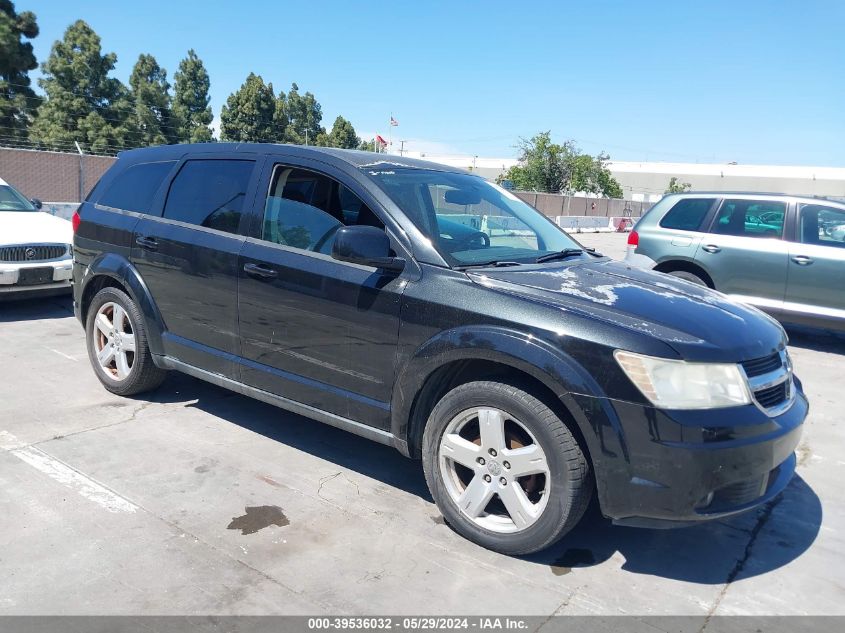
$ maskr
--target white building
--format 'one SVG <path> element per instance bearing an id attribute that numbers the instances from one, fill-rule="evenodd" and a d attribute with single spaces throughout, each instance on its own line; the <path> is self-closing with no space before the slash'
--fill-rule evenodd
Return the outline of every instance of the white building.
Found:
<path id="1" fill-rule="evenodd" d="M 845 168 L 834 167 L 781 166 L 759 165 L 614 161 L 610 161 L 608 166 L 612 174 L 622 187 L 626 199 L 638 201 L 653 201 L 659 199 L 665 191 L 672 177 L 691 185 L 692 190 L 767 192 L 835 197 L 845 197 Z M 512 158 L 487 158 L 476 156 L 441 155 L 405 151 L 404 156 L 424 159 L 455 167 L 471 170 L 488 179 L 494 179 L 518 162 Z"/>

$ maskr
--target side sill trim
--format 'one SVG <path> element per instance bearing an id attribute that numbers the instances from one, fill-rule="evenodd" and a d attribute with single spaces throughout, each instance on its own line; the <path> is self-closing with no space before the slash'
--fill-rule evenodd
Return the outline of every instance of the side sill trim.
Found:
<path id="1" fill-rule="evenodd" d="M 165 369 L 177 370 L 191 376 L 292 412 L 386 445 L 395 447 L 402 451 L 401 444 L 393 434 L 383 430 L 368 426 L 350 419 L 320 410 L 309 405 L 303 404 L 202 369 L 168 356 L 159 356 L 157 365 Z"/>

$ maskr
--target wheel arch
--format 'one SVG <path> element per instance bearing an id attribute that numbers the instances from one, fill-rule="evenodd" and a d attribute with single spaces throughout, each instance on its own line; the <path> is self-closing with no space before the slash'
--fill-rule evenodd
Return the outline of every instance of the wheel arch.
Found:
<path id="1" fill-rule="evenodd" d="M 710 289 L 716 289 L 711 275 L 700 265 L 696 262 L 684 259 L 672 259 L 660 262 L 653 269 L 658 272 L 667 273 L 678 271 L 685 271 L 699 276 L 707 285 Z"/>
<path id="2" fill-rule="evenodd" d="M 80 297 L 80 317 L 84 326 L 92 299 L 99 291 L 106 287 L 114 287 L 125 291 L 139 308 L 144 317 L 149 348 L 154 357 L 163 354 L 162 337 L 164 325 L 157 307 L 147 287 L 137 270 L 126 258 L 114 253 L 106 253 L 94 260 L 88 268 L 82 281 L 82 289 Z"/>
<path id="3" fill-rule="evenodd" d="M 600 396 L 600 388 L 588 373 L 562 351 L 520 332 L 494 327 L 464 327 L 442 333 L 420 347 L 397 378 L 392 397 L 392 432 L 399 441 L 399 449 L 413 458 L 421 455 L 422 435 L 431 410 L 443 395 L 459 385 L 478 380 L 500 379 L 528 391 L 541 400 L 555 412 L 576 436 L 590 460 L 590 441 L 588 435 L 593 433 L 570 392 Z"/>

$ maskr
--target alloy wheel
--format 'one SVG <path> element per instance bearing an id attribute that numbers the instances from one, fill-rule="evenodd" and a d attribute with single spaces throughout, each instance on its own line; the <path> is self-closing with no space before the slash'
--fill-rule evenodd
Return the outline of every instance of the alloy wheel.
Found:
<path id="1" fill-rule="evenodd" d="M 527 529 L 539 519 L 549 500 L 550 474 L 548 461 L 542 448 L 525 425 L 503 410 L 486 407 L 477 407 L 461 412 L 450 421 L 441 437 L 438 456 L 442 480 L 452 500 L 464 515 L 481 527 L 499 533 L 512 533 Z"/>
<path id="2" fill-rule="evenodd" d="M 99 308 L 94 321 L 94 330 L 92 340 L 93 350 L 98 363 L 104 372 L 112 379 L 118 381 L 123 381 L 130 375 L 135 360 L 136 342 L 134 330 L 130 319 L 125 309 L 115 302 L 107 302 Z"/>

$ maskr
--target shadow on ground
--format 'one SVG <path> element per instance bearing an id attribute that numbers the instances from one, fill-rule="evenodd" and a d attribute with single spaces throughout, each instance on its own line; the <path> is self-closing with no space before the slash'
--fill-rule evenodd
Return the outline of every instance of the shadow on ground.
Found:
<path id="1" fill-rule="evenodd" d="M 596 503 L 592 504 L 583 520 L 575 530 L 550 549 L 523 559 L 549 568 L 553 574 L 562 575 L 577 567 L 588 567 L 606 562 L 618 552 L 625 560 L 620 569 L 633 573 L 651 575 L 701 584 L 717 584 L 763 574 L 786 565 L 807 550 L 815 539 L 822 521 L 822 507 L 818 497 L 802 478 L 797 475 L 785 492 L 767 506 L 735 518 L 675 530 L 653 530 L 615 526 L 601 515 Z M 269 438 L 420 497 L 431 502 L 419 462 L 407 459 L 391 448 L 180 374 L 173 374 L 149 399 L 163 403 L 183 402 Z"/>
<path id="2" fill-rule="evenodd" d="M 71 294 L 67 293 L 60 296 L 25 299 L 10 298 L 4 297 L 0 298 L 0 323 L 49 319 L 66 318 L 73 315 L 73 306 Z"/>
<path id="3" fill-rule="evenodd" d="M 787 325 L 786 330 L 789 336 L 789 346 L 807 349 L 815 351 L 845 355 L 845 333 L 802 326 Z"/>

